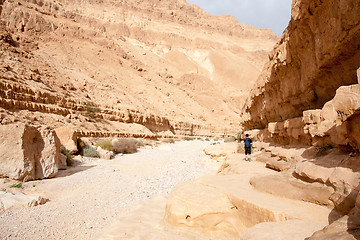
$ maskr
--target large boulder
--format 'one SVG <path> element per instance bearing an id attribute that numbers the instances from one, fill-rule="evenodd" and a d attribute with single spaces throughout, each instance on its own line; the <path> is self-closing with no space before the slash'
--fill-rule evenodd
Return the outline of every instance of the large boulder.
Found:
<path id="1" fill-rule="evenodd" d="M 55 131 L 47 127 L 43 127 L 39 129 L 39 130 L 44 143 L 44 148 L 42 149 L 40 158 L 36 162 L 35 179 L 39 179 L 55 177 L 60 167 L 60 141 L 55 132 Z"/>
<path id="2" fill-rule="evenodd" d="M 78 151 L 77 144 L 78 133 L 73 129 L 69 127 L 65 126 L 54 129 L 60 141 L 62 146 L 68 151 L 71 153 L 74 153 Z"/>
<path id="3" fill-rule="evenodd" d="M 57 173 L 60 154 L 60 145 L 55 133 L 52 130 L 45 128 L 40 129 L 40 131 L 34 127 L 21 123 L 0 126 L 0 152 L 2 157 L 0 160 L 0 176 L 4 177 L 8 177 L 12 179 L 26 181 L 54 177 Z"/>

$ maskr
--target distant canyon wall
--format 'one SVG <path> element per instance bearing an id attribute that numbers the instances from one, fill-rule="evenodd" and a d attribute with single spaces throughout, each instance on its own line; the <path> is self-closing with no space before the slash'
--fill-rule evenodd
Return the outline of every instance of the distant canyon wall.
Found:
<path id="1" fill-rule="evenodd" d="M 5 68 L 1 68 L 0 77 L 4 79 L 6 86 L 1 93 L 0 103 L 4 109 L 29 110 L 62 116 L 83 114 L 87 103 L 95 104 L 99 111 L 92 114 L 99 127 L 105 126 L 102 120 L 143 125 L 155 133 L 169 131 L 178 134 L 194 135 L 208 133 L 237 133 L 240 109 L 247 93 L 260 72 L 269 51 L 278 38 L 271 30 L 257 29 L 250 26 L 244 26 L 231 16 L 215 16 L 207 13 L 200 8 L 185 1 L 168 0 L 135 2 L 127 0 L 115 1 L 106 0 L 102 1 L 33 0 L 1 0 L 1 19 L 12 34 L 11 46 L 2 48 L 3 54 L 0 58 Z M 80 122 L 76 127 L 85 132 L 94 131 Z M 53 121 L 48 123 L 58 125 Z"/>
<path id="2" fill-rule="evenodd" d="M 269 57 L 269 61 L 265 66 L 243 109 L 242 118 L 242 125 L 244 129 L 262 129 L 262 137 L 276 142 L 289 143 L 299 143 L 323 146 L 331 145 L 338 146 L 350 146 L 354 149 L 359 150 L 360 142 L 356 136 L 358 132 L 360 107 L 360 95 L 357 71 L 360 66 L 360 2 L 353 0 L 337 1 L 333 0 L 325 1 L 295 0 L 292 5 L 292 16 L 289 25 Z"/>

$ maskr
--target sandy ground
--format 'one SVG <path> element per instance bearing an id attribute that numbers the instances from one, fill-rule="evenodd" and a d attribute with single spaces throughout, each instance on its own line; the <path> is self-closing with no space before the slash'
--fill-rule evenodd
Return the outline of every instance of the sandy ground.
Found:
<path id="1" fill-rule="evenodd" d="M 38 195 L 50 199 L 46 204 L 30 208 L 13 209 L 0 213 L 0 239 L 98 239 L 108 227 L 118 220 L 120 216 L 126 216 L 127 213 L 135 210 L 153 199 L 160 198 L 164 199 L 171 190 L 177 183 L 193 179 L 207 173 L 214 173 L 219 165 L 203 153 L 202 149 L 210 144 L 209 142 L 191 141 L 189 142 L 178 142 L 174 144 L 165 144 L 153 149 L 141 149 L 137 153 L 129 155 L 118 155 L 112 160 L 84 158 L 80 159 L 78 165 L 60 172 L 56 178 L 24 183 L 21 191 L 30 195 Z"/>

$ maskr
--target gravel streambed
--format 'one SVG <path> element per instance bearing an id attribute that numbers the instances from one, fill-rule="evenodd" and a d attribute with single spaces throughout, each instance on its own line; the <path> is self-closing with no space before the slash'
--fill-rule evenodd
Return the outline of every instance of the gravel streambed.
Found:
<path id="1" fill-rule="evenodd" d="M 153 149 L 140 149 L 137 153 L 128 155 L 118 155 L 112 160 L 83 158 L 81 165 L 60 172 L 56 178 L 24 183 L 22 191 L 30 195 L 38 195 L 50 199 L 46 204 L 30 208 L 15 209 L 0 213 L 0 239 L 94 239 L 107 226 L 117 220 L 117 216 L 129 211 L 135 206 L 153 197 L 169 193 L 174 186 L 180 182 L 191 180 L 205 173 L 214 170 L 218 164 L 213 162 L 203 153 L 202 149 L 210 144 L 209 142 L 193 141 L 184 141 L 173 144 L 165 144 Z"/>

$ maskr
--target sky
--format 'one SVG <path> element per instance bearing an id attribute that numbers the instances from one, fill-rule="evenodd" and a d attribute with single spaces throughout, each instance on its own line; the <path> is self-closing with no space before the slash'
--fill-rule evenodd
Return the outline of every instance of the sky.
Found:
<path id="1" fill-rule="evenodd" d="M 291 14 L 291 6 L 292 0 L 188 0 L 186 1 L 192 4 L 196 4 L 210 14 L 219 15 L 233 15 L 241 23 L 245 25 L 251 25 L 257 28 L 262 28 L 271 29 L 276 35 L 280 36 L 289 23 Z"/>

